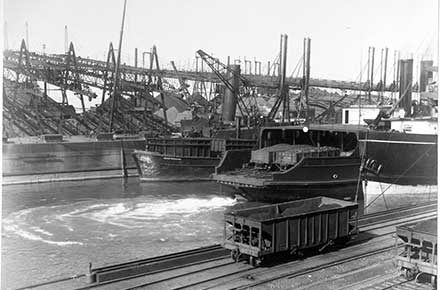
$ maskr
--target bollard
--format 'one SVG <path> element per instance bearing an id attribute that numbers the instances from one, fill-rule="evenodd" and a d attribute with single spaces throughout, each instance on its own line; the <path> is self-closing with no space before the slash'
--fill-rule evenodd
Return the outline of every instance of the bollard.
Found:
<path id="1" fill-rule="evenodd" d="M 89 265 L 88 272 L 85 276 L 86 278 L 86 283 L 91 284 L 95 283 L 96 281 L 96 273 L 92 272 L 92 264 L 90 261 Z"/>

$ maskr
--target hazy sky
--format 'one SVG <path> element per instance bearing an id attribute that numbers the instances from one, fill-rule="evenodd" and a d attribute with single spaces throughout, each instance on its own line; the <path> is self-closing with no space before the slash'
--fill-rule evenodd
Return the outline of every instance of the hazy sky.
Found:
<path id="1" fill-rule="evenodd" d="M 265 63 L 274 59 L 278 52 L 281 32 L 288 34 L 288 73 L 292 72 L 302 53 L 303 37 L 312 38 L 311 69 L 312 77 L 319 77 L 353 81 L 359 75 L 361 56 L 366 63 L 368 46 L 376 46 L 376 64 L 380 59 L 380 48 L 390 47 L 389 66 L 392 66 L 393 50 L 400 50 L 403 58 L 413 53 L 417 59 L 422 55 L 426 58 L 433 55 L 437 56 L 438 32 L 438 0 L 309 0 L 305 1 L 291 0 L 253 1 L 249 0 L 161 0 L 157 1 L 139 0 L 128 0 L 123 49 L 124 60 L 133 62 L 134 47 L 138 47 L 140 51 L 147 51 L 154 43 L 157 47 L 163 65 L 174 59 L 178 65 L 186 65 L 193 59 L 196 51 L 202 49 L 226 61 L 227 56 L 261 60 Z M 29 45 L 31 50 L 41 51 L 44 43 L 48 53 L 62 53 L 64 49 L 64 25 L 68 26 L 70 40 L 74 42 L 77 55 L 103 59 L 110 40 L 117 46 L 124 0 L 4 0 L 4 18 L 9 48 L 18 49 L 21 39 L 25 37 L 25 21 L 29 26 Z"/>

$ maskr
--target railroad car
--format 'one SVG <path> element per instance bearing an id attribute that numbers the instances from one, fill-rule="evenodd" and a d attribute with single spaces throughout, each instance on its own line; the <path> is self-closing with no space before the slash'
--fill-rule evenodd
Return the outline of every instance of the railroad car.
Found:
<path id="1" fill-rule="evenodd" d="M 225 213 L 224 234 L 223 246 L 231 251 L 231 256 L 236 261 L 244 256 L 249 258 L 250 265 L 257 265 L 266 257 L 277 253 L 286 252 L 294 253 L 307 248 L 318 247 L 322 249 L 333 243 L 346 243 L 352 235 L 357 233 L 358 203 L 319 196 L 312 198 L 245 209 Z"/>
<path id="2" fill-rule="evenodd" d="M 435 286 L 437 278 L 437 218 L 431 219 L 419 222 L 402 225 L 396 227 L 396 246 L 398 241 L 403 242 L 403 250 L 396 256 L 397 264 L 407 280 L 416 279 L 423 273 L 430 275 L 431 279 L 431 283 Z"/>

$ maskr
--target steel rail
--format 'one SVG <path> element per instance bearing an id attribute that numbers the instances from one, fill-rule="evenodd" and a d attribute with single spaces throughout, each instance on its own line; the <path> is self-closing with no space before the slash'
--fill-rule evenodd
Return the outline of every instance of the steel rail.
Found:
<path id="1" fill-rule="evenodd" d="M 404 278 L 399 275 L 395 275 L 379 282 L 375 282 L 371 283 L 367 286 L 358 289 L 365 290 L 369 289 L 380 290 L 392 289 L 397 290 L 419 289 L 421 288 L 414 279 L 408 280 Z M 356 286 L 360 286 L 365 285 L 366 282 L 370 280 L 376 280 L 382 276 L 376 276 L 366 280 L 362 280 L 355 283 L 338 288 L 337 290 L 346 290 L 351 289 Z M 423 289 L 436 289 L 431 286 L 427 286 Z M 404 286 L 403 287 L 398 286 Z"/>

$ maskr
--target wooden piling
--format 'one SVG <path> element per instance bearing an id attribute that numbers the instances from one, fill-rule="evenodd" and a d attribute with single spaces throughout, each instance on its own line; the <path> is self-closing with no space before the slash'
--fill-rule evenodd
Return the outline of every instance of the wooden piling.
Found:
<path id="1" fill-rule="evenodd" d="M 128 175 L 126 163 L 125 154 L 123 145 L 123 141 L 121 139 L 121 148 L 120 152 L 121 164 L 121 169 L 122 175 L 124 178 L 128 177 Z"/>

